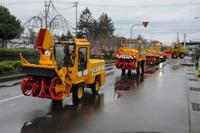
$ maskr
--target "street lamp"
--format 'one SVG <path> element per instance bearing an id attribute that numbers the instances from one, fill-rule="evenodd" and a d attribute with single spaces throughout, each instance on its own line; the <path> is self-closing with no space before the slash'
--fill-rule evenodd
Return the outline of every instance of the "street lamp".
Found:
<path id="1" fill-rule="evenodd" d="M 134 27 L 137 26 L 144 26 L 146 28 L 149 22 L 148 21 L 144 21 L 144 22 L 137 24 L 132 25 L 131 27 L 130 38 L 132 38 L 133 30 Z"/>

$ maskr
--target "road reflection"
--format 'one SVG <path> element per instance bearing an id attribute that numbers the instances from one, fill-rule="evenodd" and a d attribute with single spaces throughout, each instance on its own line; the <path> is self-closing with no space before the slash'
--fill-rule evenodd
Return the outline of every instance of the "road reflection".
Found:
<path id="1" fill-rule="evenodd" d="M 93 95 L 89 93 L 86 93 L 83 100 L 80 104 L 74 105 L 64 105 L 61 103 L 53 103 L 53 101 L 51 105 L 51 109 L 50 113 L 49 113 L 44 116 L 35 119 L 29 122 L 24 123 L 24 124 L 21 129 L 21 133 L 55 133 L 53 132 L 59 133 L 68 132 L 79 127 L 83 126 L 86 122 L 91 116 L 91 114 L 95 113 L 97 110 L 101 110 L 103 106 L 104 100 L 104 96 L 103 94 L 97 95 Z"/>
<path id="2" fill-rule="evenodd" d="M 118 98 L 122 96 L 123 95 L 122 92 L 128 90 L 134 89 L 137 88 L 137 87 L 140 83 L 144 81 L 144 75 L 129 74 L 127 75 L 123 74 L 120 77 L 116 77 L 115 82 L 116 80 L 115 85 L 115 86 L 114 90 L 115 88 L 114 96 L 112 97 L 117 98 Z"/>

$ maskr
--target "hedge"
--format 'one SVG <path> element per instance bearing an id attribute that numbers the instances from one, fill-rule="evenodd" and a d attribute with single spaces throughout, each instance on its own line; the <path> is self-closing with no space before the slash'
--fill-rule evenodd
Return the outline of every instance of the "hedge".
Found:
<path id="1" fill-rule="evenodd" d="M 4 74 L 11 73 L 15 71 L 19 71 L 21 67 L 20 61 L 3 61 L 1 62 L 0 63 L 0 74 Z"/>
<path id="2" fill-rule="evenodd" d="M 0 61 L 7 60 L 19 60 L 19 55 L 21 52 L 23 56 L 29 58 L 33 58 L 33 60 L 36 56 L 37 58 L 37 51 L 33 49 L 12 49 L 14 48 L 10 49 L 6 49 L 2 48 L 4 49 L 0 49 Z"/>

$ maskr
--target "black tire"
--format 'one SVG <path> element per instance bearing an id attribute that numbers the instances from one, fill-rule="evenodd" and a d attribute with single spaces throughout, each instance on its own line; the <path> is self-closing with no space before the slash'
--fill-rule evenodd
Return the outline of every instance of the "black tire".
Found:
<path id="1" fill-rule="evenodd" d="M 138 62 L 138 65 L 136 70 L 136 74 L 139 75 L 140 75 L 140 62 Z"/>
<path id="2" fill-rule="evenodd" d="M 125 75 L 126 74 L 125 70 L 126 71 L 125 69 L 121 69 L 122 73 L 122 75 Z"/>
<path id="3" fill-rule="evenodd" d="M 174 59 L 178 57 L 177 56 L 176 54 L 172 54 L 172 58 Z"/>
<path id="4" fill-rule="evenodd" d="M 144 74 L 144 68 L 145 62 L 146 61 L 142 60 L 140 65 L 141 69 L 141 74 Z"/>
<path id="5" fill-rule="evenodd" d="M 167 57 L 165 55 L 163 60 L 166 61 Z"/>
<path id="6" fill-rule="evenodd" d="M 158 56 L 156 59 L 157 64 L 156 62 L 156 65 L 159 65 L 160 61 L 160 58 Z"/>
<path id="7" fill-rule="evenodd" d="M 185 56 L 185 54 L 184 53 L 180 53 L 179 56 L 180 58 L 184 58 Z"/>
<path id="8" fill-rule="evenodd" d="M 52 105 L 59 105 L 57 106 L 62 105 L 62 100 L 52 100 Z"/>
<path id="9" fill-rule="evenodd" d="M 100 86 L 100 80 L 98 76 L 95 80 L 94 84 L 92 84 L 91 90 L 92 88 L 92 93 L 96 95 L 96 93 L 97 95 L 100 89 L 101 84 Z"/>
<path id="10" fill-rule="evenodd" d="M 76 102 L 80 102 L 83 98 L 84 94 L 84 84 L 81 83 L 79 84 L 74 87 L 73 86 L 72 94 L 73 102 L 78 103 Z"/>
<path id="11" fill-rule="evenodd" d="M 131 70 L 128 70 L 128 75 L 131 75 Z"/>

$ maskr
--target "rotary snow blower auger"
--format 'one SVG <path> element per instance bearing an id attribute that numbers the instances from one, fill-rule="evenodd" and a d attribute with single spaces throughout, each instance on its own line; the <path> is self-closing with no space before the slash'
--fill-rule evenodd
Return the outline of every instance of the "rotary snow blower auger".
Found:
<path id="1" fill-rule="evenodd" d="M 36 43 L 35 47 L 38 51 L 39 56 L 39 60 L 37 64 L 32 64 L 27 61 L 20 52 L 21 63 L 23 70 L 28 76 L 24 77 L 21 82 L 21 89 L 24 95 L 29 96 L 44 98 L 48 98 L 54 100 L 63 100 L 65 96 L 70 96 L 72 92 L 73 100 L 79 101 L 83 98 L 84 92 L 84 87 L 86 86 L 91 88 L 93 93 L 97 94 L 100 88 L 105 82 L 105 61 L 103 60 L 90 59 L 90 45 L 88 41 L 84 39 L 76 39 L 72 41 L 59 42 L 55 43 L 47 29 L 40 29 Z"/>

